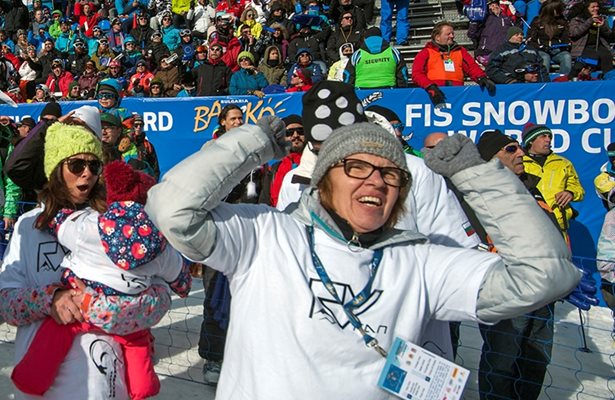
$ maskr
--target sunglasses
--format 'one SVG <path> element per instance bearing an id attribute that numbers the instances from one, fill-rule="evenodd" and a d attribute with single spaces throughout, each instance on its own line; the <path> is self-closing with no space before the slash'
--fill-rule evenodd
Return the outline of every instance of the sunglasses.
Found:
<path id="1" fill-rule="evenodd" d="M 222 50 L 222 48 L 220 47 L 214 47 L 210 48 L 210 51 L 217 52 L 221 52 Z"/>
<path id="2" fill-rule="evenodd" d="M 404 124 L 400 122 L 400 123 L 391 124 L 393 128 L 393 129 L 401 131 L 404 129 Z"/>
<path id="3" fill-rule="evenodd" d="M 116 97 L 116 95 L 112 93 L 104 92 L 106 93 L 100 93 L 97 95 L 97 99 L 102 99 L 106 100 L 111 99 L 115 99 Z"/>
<path id="4" fill-rule="evenodd" d="M 286 134 L 287 137 L 291 137 L 292 136 L 296 133 L 300 135 L 304 135 L 304 129 L 302 128 L 289 128 L 291 129 L 287 129 L 285 134 Z"/>
<path id="5" fill-rule="evenodd" d="M 151 84 L 150 89 L 161 89 L 161 86 L 159 85 L 152 85 Z"/>
<path id="6" fill-rule="evenodd" d="M 93 175 L 100 175 L 102 171 L 103 166 L 101 161 L 96 159 L 94 160 L 89 160 L 74 158 L 76 159 L 68 159 L 64 161 L 67 165 L 68 169 L 72 174 L 77 175 L 81 175 L 87 167 Z"/>
<path id="7" fill-rule="evenodd" d="M 141 127 L 145 125 L 142 123 L 134 123 L 134 127 Z"/>
<path id="8" fill-rule="evenodd" d="M 247 61 L 251 62 L 251 61 L 250 59 L 246 57 L 243 57 L 239 59 L 240 62 Z"/>
<path id="9" fill-rule="evenodd" d="M 521 147 L 517 144 L 511 144 L 509 145 L 504 147 L 503 150 L 508 153 L 512 153 L 510 154 L 517 152 L 520 148 Z"/>
<path id="10" fill-rule="evenodd" d="M 169 21 L 172 19 L 168 17 L 166 17 L 161 20 L 165 21 Z"/>

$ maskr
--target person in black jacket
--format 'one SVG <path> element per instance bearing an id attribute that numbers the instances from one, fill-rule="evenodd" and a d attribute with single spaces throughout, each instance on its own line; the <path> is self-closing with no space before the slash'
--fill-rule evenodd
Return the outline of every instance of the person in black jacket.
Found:
<path id="1" fill-rule="evenodd" d="M 523 64 L 530 65 L 536 65 L 538 76 L 538 82 L 550 82 L 549 74 L 544 65 L 541 57 L 536 50 L 527 47 L 523 42 L 524 37 L 522 29 L 517 27 L 510 27 L 507 32 L 507 41 L 500 46 L 491 54 L 486 69 L 487 76 L 494 82 L 498 84 L 521 83 L 526 82 L 518 70 Z"/>
<path id="2" fill-rule="evenodd" d="M 29 12 L 27 8 L 23 3 L 22 0 L 12 0 L 10 1 L 4 1 L 0 2 L 0 7 L 4 13 L 4 28 L 6 31 L 9 38 L 13 38 L 18 29 L 28 29 L 30 21 L 29 18 Z"/>
<path id="3" fill-rule="evenodd" d="M 221 60 L 222 52 L 222 45 L 215 43 L 209 47 L 207 60 L 192 72 L 196 83 L 196 96 L 215 96 L 228 94 L 228 89 L 232 73 L 231 69 Z"/>
<path id="4" fill-rule="evenodd" d="M 44 41 L 43 48 L 39 56 L 39 60 L 42 66 L 42 70 L 40 78 L 36 78 L 36 83 L 40 83 L 45 84 L 48 76 L 52 71 L 51 69 L 52 61 L 56 59 L 62 59 L 61 53 L 54 47 L 54 43 L 53 39 L 49 38 Z"/>
<path id="5" fill-rule="evenodd" d="M 356 23 L 354 13 L 347 11 L 342 13 L 339 18 L 337 27 L 335 30 L 330 36 L 327 42 L 326 50 L 329 63 L 330 64 L 340 59 L 339 48 L 346 43 L 351 43 L 355 49 L 359 48 L 363 37 L 360 29 Z"/>

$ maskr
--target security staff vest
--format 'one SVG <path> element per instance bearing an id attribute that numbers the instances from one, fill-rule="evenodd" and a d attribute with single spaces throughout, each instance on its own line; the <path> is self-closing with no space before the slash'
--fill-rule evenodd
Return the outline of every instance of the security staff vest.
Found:
<path id="1" fill-rule="evenodd" d="M 376 54 L 372 54 L 362 49 L 360 50 L 361 56 L 355 67 L 355 72 L 356 76 L 355 85 L 358 88 L 369 88 L 396 87 L 396 63 L 392 48 L 390 47 L 380 53 Z"/>

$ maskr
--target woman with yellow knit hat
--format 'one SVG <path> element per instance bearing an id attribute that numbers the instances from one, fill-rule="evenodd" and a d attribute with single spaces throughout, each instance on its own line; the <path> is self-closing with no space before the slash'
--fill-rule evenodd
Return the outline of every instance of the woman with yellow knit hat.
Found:
<path id="1" fill-rule="evenodd" d="M 61 264 L 68 251 L 64 249 L 48 231 L 49 224 L 61 209 L 90 209 L 103 212 L 106 206 L 103 184 L 100 180 L 102 149 L 100 140 L 89 130 L 82 126 L 56 123 L 49 127 L 45 138 L 44 159 L 44 170 L 48 180 L 39 195 L 40 205 L 21 216 L 17 223 L 0 270 L 0 316 L 9 324 L 17 326 L 16 351 L 15 361 L 21 360 L 44 319 L 49 316 L 62 325 L 83 321 L 81 310 L 84 294 L 81 290 L 66 288 L 59 284 L 62 271 Z M 128 399 L 122 351 L 120 346 L 107 335 L 100 333 L 85 333 L 75 340 L 52 385 L 44 393 L 45 399 L 65 399 L 68 392 L 73 398 L 104 399 Z M 150 307 L 154 307 L 163 315 L 171 304 L 163 286 L 152 286 L 146 297 Z M 105 296 L 95 296 L 89 303 L 105 301 Z M 113 319 L 125 317 L 119 314 L 109 316 Z M 136 321 L 145 326 L 149 321 Z"/>

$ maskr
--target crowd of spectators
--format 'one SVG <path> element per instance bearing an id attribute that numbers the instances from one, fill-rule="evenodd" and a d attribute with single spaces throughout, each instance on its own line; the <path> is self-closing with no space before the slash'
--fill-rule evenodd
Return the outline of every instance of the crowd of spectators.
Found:
<path id="1" fill-rule="evenodd" d="M 251 94 L 261 96 L 271 93 L 305 91 L 322 79 L 343 81 L 361 88 L 386 88 L 407 87 L 410 81 L 405 59 L 391 42 L 401 45 L 408 44 L 408 38 L 393 38 L 388 30 L 374 27 L 373 0 L 273 0 L 266 2 L 258 0 L 125 0 L 65 1 L 35 0 L 27 6 L 20 0 L 0 1 L 0 89 L 8 93 L 15 102 L 44 102 L 50 100 L 82 100 L 95 98 L 97 83 L 106 78 L 115 78 L 121 85 L 121 96 L 147 97 L 204 96 Z M 470 22 L 467 34 L 475 42 L 474 58 L 494 83 L 543 82 L 551 80 L 546 74 L 555 63 L 566 80 L 596 79 L 595 71 L 610 72 L 613 64 L 612 43 L 615 37 L 605 17 L 602 3 L 590 0 L 568 4 L 559 0 L 544 1 L 535 17 L 521 7 L 497 0 L 489 0 L 485 20 Z M 451 55 L 458 46 L 452 35 L 444 45 Z M 444 46 L 437 41 L 441 26 L 425 46 Z M 522 52 L 534 53 L 529 57 L 516 55 Z M 530 29 L 520 36 L 524 23 Z M 496 59 L 496 66 L 490 65 L 490 59 Z M 455 78 L 463 83 L 463 74 Z"/>

